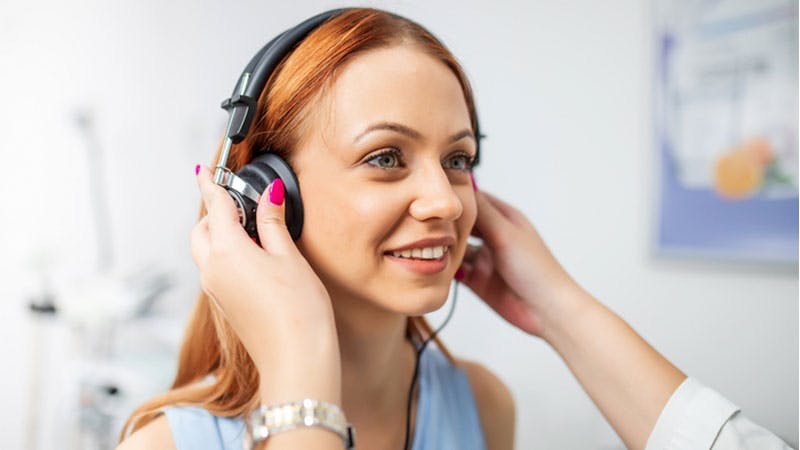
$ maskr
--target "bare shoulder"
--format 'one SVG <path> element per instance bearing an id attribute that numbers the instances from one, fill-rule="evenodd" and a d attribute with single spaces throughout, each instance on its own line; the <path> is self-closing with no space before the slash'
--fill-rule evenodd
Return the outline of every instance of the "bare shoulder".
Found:
<path id="1" fill-rule="evenodd" d="M 176 448 L 168 421 L 165 415 L 163 414 L 157 417 L 132 434 L 117 447 L 117 450 L 134 450 L 155 449 L 176 450 Z"/>
<path id="2" fill-rule="evenodd" d="M 457 366 L 464 370 L 469 380 L 479 411 L 480 418 L 488 450 L 512 450 L 514 446 L 515 415 L 516 416 L 514 400 L 509 389 L 495 374 L 479 363 L 461 359 L 456 359 Z"/>

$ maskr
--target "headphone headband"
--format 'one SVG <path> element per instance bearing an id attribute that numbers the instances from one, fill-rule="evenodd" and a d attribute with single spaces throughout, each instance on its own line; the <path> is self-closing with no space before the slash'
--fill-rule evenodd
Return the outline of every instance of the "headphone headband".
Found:
<path id="1" fill-rule="evenodd" d="M 258 51 L 245 68 L 238 80 L 231 97 L 222 102 L 221 107 L 229 111 L 231 115 L 227 132 L 227 136 L 234 144 L 242 141 L 249 131 L 256 109 L 258 98 L 266 83 L 271 75 L 283 59 L 312 31 L 329 19 L 349 9 L 343 8 L 324 12 L 305 20 L 298 25 L 283 32 L 274 38 Z"/>
<path id="2" fill-rule="evenodd" d="M 226 99 L 222 102 L 221 107 L 230 113 L 227 136 L 230 141 L 228 145 L 241 142 L 247 135 L 256 112 L 258 99 L 268 80 L 271 75 L 283 59 L 312 31 L 328 20 L 353 8 L 340 8 L 318 14 L 283 32 L 271 40 L 258 51 L 249 62 L 240 76 L 230 98 Z M 480 162 L 480 145 L 483 135 L 481 134 L 476 111 L 475 112 L 475 127 L 476 151 L 475 166 Z"/>

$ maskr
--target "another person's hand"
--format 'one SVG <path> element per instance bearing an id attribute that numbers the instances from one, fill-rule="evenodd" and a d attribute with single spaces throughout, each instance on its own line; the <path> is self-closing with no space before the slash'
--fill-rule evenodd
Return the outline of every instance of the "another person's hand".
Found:
<path id="1" fill-rule="evenodd" d="M 530 221 L 517 209 L 484 191 L 477 191 L 478 218 L 472 234 L 484 240 L 484 245 L 475 250 L 469 249 L 462 264 L 463 276 L 462 281 L 500 315 L 515 326 L 530 334 L 541 337 L 551 315 L 558 314 L 566 298 L 563 293 L 575 292 L 577 285 L 561 266 L 549 250 Z"/>
<path id="2" fill-rule="evenodd" d="M 285 225 L 283 185 L 276 181 L 262 194 L 257 211 L 257 227 L 262 247 L 254 243 L 240 224 L 234 201 L 224 188 L 213 183 L 211 170 L 202 166 L 196 177 L 207 214 L 195 226 L 191 235 L 192 257 L 199 269 L 202 288 L 220 309 L 252 358 L 261 375 L 263 388 L 265 379 L 271 379 L 277 396 L 297 400 L 288 394 L 294 389 L 287 385 L 292 377 L 313 382 L 303 371 L 310 369 L 304 361 L 313 361 L 313 372 L 329 377 L 333 391 L 341 388 L 336 383 L 340 362 L 332 308 L 329 296 L 323 284 L 295 245 Z M 305 397 L 311 392 L 306 391 L 296 393 Z M 320 399 L 337 401 L 337 397 Z"/>

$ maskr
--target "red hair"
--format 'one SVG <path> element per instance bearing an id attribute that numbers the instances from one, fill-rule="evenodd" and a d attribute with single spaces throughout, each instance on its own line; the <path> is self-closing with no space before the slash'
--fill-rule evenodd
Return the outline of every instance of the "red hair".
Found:
<path id="1" fill-rule="evenodd" d="M 282 62 L 271 76 L 259 98 L 252 130 L 244 140 L 231 148 L 227 166 L 235 172 L 249 162 L 258 150 L 268 148 L 291 162 L 291 152 L 301 136 L 307 111 L 324 93 L 327 86 L 334 81 L 337 69 L 357 54 L 374 49 L 398 45 L 412 45 L 433 56 L 451 69 L 461 85 L 474 131 L 477 125 L 472 93 L 466 77 L 456 59 L 431 33 L 412 21 L 380 10 L 359 8 L 345 11 L 329 20 L 310 33 Z M 239 416 L 257 407 L 258 373 L 253 362 L 233 330 L 202 290 L 196 300 L 184 337 L 179 356 L 177 374 L 170 390 L 147 401 L 134 410 L 122 430 L 120 441 L 158 416 L 162 408 L 173 405 L 190 405 L 199 406 L 218 416 Z M 408 318 L 408 335 L 420 341 L 433 334 L 430 326 L 422 316 Z M 198 221 L 207 213 L 201 204 Z M 452 361 L 451 357 L 437 338 L 437 344 Z M 221 150 L 221 145 L 213 159 L 215 165 Z M 199 383 L 210 375 L 214 377 L 207 382 Z"/>

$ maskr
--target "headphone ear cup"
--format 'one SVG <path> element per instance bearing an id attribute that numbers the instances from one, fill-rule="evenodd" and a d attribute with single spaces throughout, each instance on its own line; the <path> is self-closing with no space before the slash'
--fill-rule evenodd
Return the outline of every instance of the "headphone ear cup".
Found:
<path id="1" fill-rule="evenodd" d="M 254 241 L 260 245 L 256 222 L 256 212 L 257 204 L 249 198 L 232 189 L 227 189 L 228 193 L 236 203 L 239 220 L 247 233 Z"/>
<path id="2" fill-rule="evenodd" d="M 283 182 L 285 193 L 285 221 L 292 239 L 296 241 L 301 235 L 304 219 L 304 215 L 298 180 L 294 172 L 286 161 L 275 153 L 266 152 L 258 156 L 238 171 L 237 175 L 259 193 L 263 193 L 267 186 L 279 177 Z M 255 212 L 257 205 L 251 205 L 249 199 L 245 199 L 246 204 L 244 210 L 246 215 L 245 228 L 249 235 L 258 241 Z"/>

